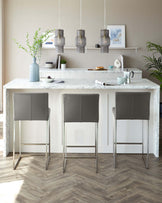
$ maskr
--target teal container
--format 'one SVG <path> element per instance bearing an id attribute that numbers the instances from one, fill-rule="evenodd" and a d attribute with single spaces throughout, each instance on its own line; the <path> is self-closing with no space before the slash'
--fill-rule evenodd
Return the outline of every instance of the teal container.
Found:
<path id="1" fill-rule="evenodd" d="M 29 81 L 32 82 L 38 82 L 40 80 L 39 73 L 39 66 L 36 62 L 36 57 L 33 57 L 33 62 L 30 66 Z"/>

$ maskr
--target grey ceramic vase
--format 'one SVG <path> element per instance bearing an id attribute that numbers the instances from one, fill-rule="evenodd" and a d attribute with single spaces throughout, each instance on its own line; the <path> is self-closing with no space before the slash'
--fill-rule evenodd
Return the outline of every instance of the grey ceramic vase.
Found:
<path id="1" fill-rule="evenodd" d="M 77 49 L 78 54 L 79 53 L 85 53 L 86 39 L 85 34 L 85 30 L 77 30 L 77 35 L 75 40 Z"/>
<path id="2" fill-rule="evenodd" d="M 59 53 L 64 53 L 64 47 L 65 43 L 64 30 L 60 29 L 56 29 L 58 30 L 55 30 L 54 44 L 55 44 L 56 51 Z"/>
<path id="3" fill-rule="evenodd" d="M 39 66 L 36 62 L 36 57 L 33 57 L 33 62 L 30 66 L 30 70 L 29 81 L 32 82 L 36 82 L 40 80 L 39 73 Z"/>

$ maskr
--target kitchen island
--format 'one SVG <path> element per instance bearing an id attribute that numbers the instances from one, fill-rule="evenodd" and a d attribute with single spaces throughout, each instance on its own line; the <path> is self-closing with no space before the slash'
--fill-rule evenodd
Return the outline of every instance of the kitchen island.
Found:
<path id="1" fill-rule="evenodd" d="M 153 153 L 157 158 L 159 155 L 159 96 L 160 90 L 158 85 L 146 79 L 133 80 L 131 84 L 123 85 L 117 85 L 103 86 L 95 83 L 94 80 L 82 79 L 69 79 L 65 78 L 63 83 L 58 83 L 58 79 L 52 83 L 46 83 L 42 81 L 38 82 L 29 82 L 28 79 L 15 79 L 4 86 L 3 98 L 4 112 L 4 156 L 7 156 L 9 152 L 12 152 L 13 114 L 13 107 L 12 97 L 14 92 L 47 92 L 49 95 L 49 106 L 51 109 L 51 152 L 62 153 L 63 148 L 62 147 L 63 113 L 63 104 L 62 95 L 66 93 L 85 93 L 100 94 L 99 105 L 99 153 L 113 153 L 113 147 L 112 109 L 115 105 L 115 93 L 120 91 L 125 92 L 151 92 L 150 111 L 150 153 Z M 92 144 L 94 132 L 94 125 L 89 123 L 77 123 L 73 124 L 71 123 L 66 125 L 68 136 L 68 143 L 76 145 Z M 135 142 L 141 141 L 142 121 L 137 121 L 118 121 L 118 138 L 120 141 Z M 22 138 L 24 142 L 34 142 L 43 141 L 45 130 L 45 123 L 42 121 L 32 123 L 28 121 L 22 123 Z M 124 145 L 118 147 L 118 153 L 141 153 L 141 146 L 128 146 Z M 37 146 L 26 146 L 22 146 L 22 151 L 27 152 L 42 152 L 44 148 Z M 80 151 L 74 148 L 69 152 L 83 152 L 80 148 Z M 84 152 L 92 152 L 92 149 L 84 149 Z M 144 137 L 146 137 L 147 132 L 144 130 Z M 90 133 L 92 138 L 88 138 Z M 143 146 L 147 146 L 145 142 Z M 18 150 L 18 143 L 17 148 Z"/>

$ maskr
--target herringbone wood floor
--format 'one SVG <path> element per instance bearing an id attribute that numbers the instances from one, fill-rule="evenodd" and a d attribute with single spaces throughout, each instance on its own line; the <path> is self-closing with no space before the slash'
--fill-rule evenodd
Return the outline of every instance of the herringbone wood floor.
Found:
<path id="1" fill-rule="evenodd" d="M 16 171 L 12 171 L 12 157 L 2 158 L 2 152 L 0 152 L 0 203 L 78 203 L 108 203 L 162 203 L 162 158 L 158 159 L 151 155 L 150 162 L 150 170 L 144 169 L 144 165 L 140 155 L 118 155 L 118 168 L 114 170 L 112 165 L 113 161 L 111 154 L 99 154 L 99 174 L 95 173 L 95 160 L 69 160 L 67 164 L 67 169 L 65 174 L 62 173 L 62 155 L 56 153 L 52 156 L 48 171 L 44 171 L 44 157 L 29 157 L 22 159 Z M 160 148 L 161 154 L 162 156 L 162 142 Z"/>
<path id="2" fill-rule="evenodd" d="M 23 158 L 20 163 L 16 171 L 12 171 L 12 157 L 8 157 L 5 159 L 1 158 L 0 163 L 0 185 L 5 183 L 9 185 L 13 182 L 14 183 L 13 188 L 6 187 L 7 192 L 5 193 L 3 188 L 0 186 L 0 203 L 6 202 L 9 203 L 15 202 L 26 203 L 55 203 L 59 202 L 70 203 L 80 202 L 87 203 L 85 202 L 94 203 L 147 203 L 162 203 L 162 160 L 158 160 L 152 156 L 150 159 L 150 170 L 144 169 L 144 165 L 140 155 L 118 155 L 118 168 L 114 170 L 112 165 L 113 161 L 111 154 L 99 154 L 99 174 L 95 173 L 95 160 L 69 160 L 67 164 L 67 169 L 65 174 L 62 173 L 62 154 L 54 154 L 51 159 L 48 172 L 44 170 L 44 158 L 39 156 Z M 18 193 L 14 193 L 13 191 L 16 186 L 16 182 L 23 180 L 23 182 Z"/>

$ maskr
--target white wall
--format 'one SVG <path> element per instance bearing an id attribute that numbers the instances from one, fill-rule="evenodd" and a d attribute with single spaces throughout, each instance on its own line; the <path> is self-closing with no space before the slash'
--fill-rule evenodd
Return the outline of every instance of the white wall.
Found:
<path id="1" fill-rule="evenodd" d="M 162 14 L 161 10 L 162 6 L 162 0 L 107 0 L 107 14 L 106 18 L 107 24 L 126 24 L 126 46 L 134 46 L 141 47 L 141 50 L 136 53 L 135 51 L 110 51 L 110 54 L 101 54 L 96 51 L 89 51 L 85 54 L 78 54 L 74 51 L 67 50 L 64 55 L 68 62 L 68 67 L 91 67 L 99 65 L 107 66 L 112 64 L 114 59 L 114 54 L 124 54 L 126 59 L 126 67 L 135 67 L 143 69 L 144 62 L 143 55 L 147 54 L 145 49 L 146 41 L 152 41 L 156 43 L 162 44 Z M 32 60 L 30 56 L 18 49 L 12 39 L 15 38 L 24 44 L 26 32 L 29 32 L 30 34 L 40 27 L 44 30 L 48 28 L 58 28 L 58 0 L 5 0 L 5 50 L 4 81 L 5 83 L 17 77 L 28 77 L 29 68 L 28 67 Z M 87 42 L 89 46 L 94 46 L 94 44 L 98 42 L 100 29 L 103 28 L 103 0 L 83 0 L 83 26 L 86 30 Z M 61 0 L 61 27 L 65 29 L 66 45 L 69 46 L 74 46 L 76 31 L 79 27 L 79 0 Z M 55 61 L 56 57 L 56 53 L 55 50 L 42 50 L 42 65 L 45 61 L 50 60 Z M 149 74 L 143 74 L 146 76 Z"/>
<path id="2" fill-rule="evenodd" d="M 3 40 L 3 0 L 0 0 L 0 111 L 2 111 L 2 88 L 3 80 L 2 82 L 3 78 L 3 50 L 4 46 L 2 45 L 4 45 Z"/>

